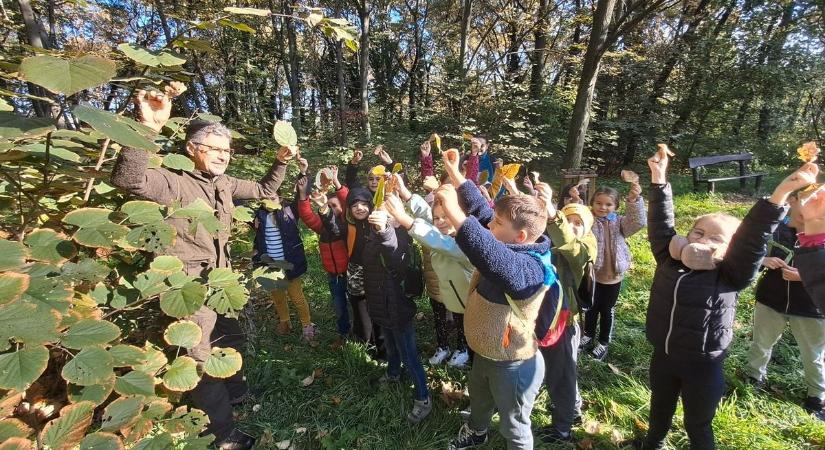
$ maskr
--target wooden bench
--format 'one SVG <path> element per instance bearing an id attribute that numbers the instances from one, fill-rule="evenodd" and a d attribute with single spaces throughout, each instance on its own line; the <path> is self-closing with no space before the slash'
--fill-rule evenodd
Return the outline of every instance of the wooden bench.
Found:
<path id="1" fill-rule="evenodd" d="M 707 188 L 708 192 L 714 192 L 716 183 L 721 181 L 740 180 L 740 188 L 744 189 L 747 180 L 751 178 L 755 179 L 755 191 L 758 193 L 764 173 L 751 173 L 748 169 L 748 163 L 753 160 L 753 155 L 749 153 L 711 156 L 689 158 L 689 166 L 692 172 L 694 193 L 698 191 L 698 187 L 700 183 L 707 183 Z M 711 177 L 703 176 L 705 171 L 705 167 L 720 164 L 733 162 L 738 164 L 738 175 L 721 176 Z"/>

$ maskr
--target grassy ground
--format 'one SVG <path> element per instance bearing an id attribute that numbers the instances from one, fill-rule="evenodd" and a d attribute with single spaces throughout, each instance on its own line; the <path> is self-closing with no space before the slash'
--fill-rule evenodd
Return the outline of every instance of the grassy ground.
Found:
<path id="1" fill-rule="evenodd" d="M 313 349 L 300 341 L 298 333 L 284 337 L 274 335 L 275 310 L 259 296 L 252 325 L 255 331 L 246 360 L 248 382 L 263 389 L 254 412 L 250 404 L 242 414 L 244 427 L 259 438 L 260 448 L 331 449 L 443 449 L 461 426 L 458 411 L 467 406 L 467 400 L 454 401 L 441 394 L 444 384 L 459 389 L 467 382 L 467 372 L 426 366 L 428 380 L 436 404 L 430 417 L 419 425 L 409 425 L 404 418 L 412 403 L 410 385 L 377 390 L 369 382 L 383 373 L 384 367 L 369 358 L 361 346 L 350 344 L 335 349 L 331 345 L 336 333 L 325 275 L 318 259 L 315 236 L 304 234 L 311 269 L 304 279 L 305 291 L 311 304 L 313 319 L 322 329 L 321 345 Z M 606 364 L 583 358 L 579 368 L 581 388 L 585 402 L 584 425 L 574 430 L 578 449 L 611 449 L 624 439 L 645 434 L 650 393 L 646 382 L 651 348 L 644 336 L 644 319 L 654 263 L 642 231 L 630 240 L 635 263 L 625 282 L 617 308 L 618 321 Z M 717 413 L 714 425 L 719 449 L 808 449 L 825 447 L 825 426 L 809 418 L 798 405 L 806 394 L 798 352 L 789 331 L 776 346 L 769 370 L 769 392 L 758 392 L 740 381 L 750 334 L 753 297 L 750 290 L 742 295 L 737 313 L 736 334 L 725 368 L 729 391 Z M 677 183 L 676 214 L 680 232 L 690 226 L 692 217 L 708 211 L 724 210 L 742 216 L 753 202 L 754 198 L 725 192 L 716 195 L 690 194 L 686 179 Z M 426 301 L 419 302 L 423 317 L 416 322 L 421 359 L 429 358 L 434 349 L 431 312 Z M 672 448 L 689 448 L 679 409 L 668 441 Z M 532 416 L 534 427 L 548 424 L 547 392 L 541 391 Z M 504 442 L 495 432 L 486 449 L 504 449 Z M 307 387 L 302 381 L 315 372 L 315 380 Z M 574 446 L 549 447 L 537 441 L 536 448 L 570 448 Z M 292 321 L 297 329 L 297 316 Z"/>

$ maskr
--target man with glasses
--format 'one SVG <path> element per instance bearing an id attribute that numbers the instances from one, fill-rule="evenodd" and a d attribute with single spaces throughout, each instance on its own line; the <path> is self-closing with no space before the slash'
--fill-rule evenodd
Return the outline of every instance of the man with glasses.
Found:
<path id="1" fill-rule="evenodd" d="M 189 230 L 190 222 L 184 218 L 167 218 L 166 222 L 175 228 L 177 236 L 173 244 L 164 250 L 164 254 L 177 256 L 184 264 L 186 274 L 194 276 L 204 276 L 213 268 L 230 268 L 229 241 L 234 200 L 277 198 L 277 192 L 285 177 L 286 165 L 297 153 L 297 147 L 281 147 L 274 163 L 266 175 L 258 182 L 237 179 L 224 174 L 232 155 L 230 130 L 218 122 L 192 121 L 186 130 L 185 151 L 195 164 L 195 170 L 189 171 L 149 167 L 149 153 L 138 149 L 124 148 L 120 153 L 113 169 L 111 180 L 114 185 L 137 196 L 166 205 L 178 204 L 185 206 L 200 198 L 215 210 L 215 215 L 224 227 L 214 236 L 199 226 L 193 234 Z M 208 415 L 210 423 L 206 431 L 216 436 L 216 447 L 220 449 L 250 449 L 255 440 L 236 428 L 232 416 L 232 405 L 241 403 L 249 394 L 241 371 L 234 376 L 223 380 L 205 375 L 191 394 L 194 404 Z M 231 347 L 241 351 L 246 339 L 237 319 L 217 314 L 203 305 L 196 313 L 187 318 L 200 326 L 203 332 L 202 343 L 188 352 L 196 361 L 203 362 L 208 358 L 212 347 Z M 139 91 L 135 100 L 140 122 L 159 132 L 170 117 L 172 99 L 184 90 L 182 85 L 168 87 L 164 93 Z"/>

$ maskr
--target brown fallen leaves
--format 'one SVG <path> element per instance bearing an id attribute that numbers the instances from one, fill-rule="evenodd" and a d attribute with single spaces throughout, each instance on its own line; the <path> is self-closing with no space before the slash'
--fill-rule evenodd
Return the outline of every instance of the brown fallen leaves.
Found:
<path id="1" fill-rule="evenodd" d="M 622 170 L 621 173 L 621 178 L 624 182 L 629 183 L 638 183 L 639 181 L 639 175 L 633 171 L 629 170 Z"/>

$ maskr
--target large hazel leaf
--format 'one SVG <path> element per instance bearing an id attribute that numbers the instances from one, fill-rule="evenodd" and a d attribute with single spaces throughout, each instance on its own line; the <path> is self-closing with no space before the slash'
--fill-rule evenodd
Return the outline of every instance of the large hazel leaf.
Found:
<path id="1" fill-rule="evenodd" d="M 6 271 L 18 269 L 25 264 L 25 261 L 28 256 L 28 252 L 25 246 L 19 242 L 7 240 L 0 240 L 0 271 Z"/>
<path id="2" fill-rule="evenodd" d="M 116 47 L 122 52 L 131 59 L 139 63 L 147 66 L 156 67 L 165 66 L 169 67 L 174 66 L 179 66 L 185 63 L 187 60 L 167 50 L 158 51 L 158 52 L 148 50 L 129 43 L 121 43 Z"/>
<path id="3" fill-rule="evenodd" d="M 116 431 L 123 427 L 127 427 L 133 423 L 138 419 L 143 407 L 143 402 L 141 398 L 137 397 L 121 397 L 109 404 L 104 410 L 102 418 L 101 431 Z"/>
<path id="4" fill-rule="evenodd" d="M 180 318 L 186 317 L 197 311 L 204 303 L 207 293 L 207 287 L 196 281 L 191 281 L 184 284 L 182 288 L 178 289 L 174 289 L 163 293 L 160 298 L 160 307 L 163 312 L 171 317 Z"/>
<path id="5" fill-rule="evenodd" d="M 78 227 L 78 229 L 72 237 L 78 243 L 90 247 L 98 247 L 108 249 L 112 248 L 114 242 L 126 236 L 129 231 L 128 227 L 116 224 L 108 219 L 113 211 L 103 208 L 82 208 L 69 213 L 63 218 L 63 222 Z"/>
<path id="6" fill-rule="evenodd" d="M 115 376 L 113 373 L 109 378 L 100 384 L 96 384 L 88 386 L 80 386 L 72 384 L 68 384 L 68 396 L 70 400 L 75 403 L 83 401 L 90 401 L 97 405 L 104 403 L 112 393 L 115 381 Z"/>
<path id="7" fill-rule="evenodd" d="M 29 258 L 35 260 L 57 265 L 62 263 L 75 256 L 77 252 L 76 246 L 63 235 L 51 229 L 45 228 L 35 230 L 28 234 L 24 241 L 29 248 Z"/>
<path id="8" fill-rule="evenodd" d="M 224 7 L 223 11 L 231 14 L 246 15 L 253 15 L 258 16 L 267 17 L 272 14 L 268 9 L 263 9 L 244 7 Z"/>
<path id="9" fill-rule="evenodd" d="M 72 358 L 64 367 L 61 373 L 64 379 L 72 383 L 82 386 L 87 386 L 101 383 L 110 378 L 113 370 L 113 361 L 112 357 L 106 350 L 101 347 L 94 346 L 85 348 Z"/>
<path id="10" fill-rule="evenodd" d="M 128 220 L 131 224 L 138 225 L 142 225 L 161 221 L 165 218 L 161 212 L 162 205 L 154 202 L 141 200 L 136 200 L 127 202 L 120 208 L 120 212 L 127 215 Z"/>
<path id="11" fill-rule="evenodd" d="M 285 121 L 277 121 L 273 128 L 273 137 L 276 141 L 276 142 L 282 146 L 292 146 L 297 145 L 297 135 L 291 124 Z"/>
<path id="12" fill-rule="evenodd" d="M 94 319 L 82 319 L 70 327 L 61 339 L 61 343 L 65 346 L 74 349 L 81 349 L 88 346 L 108 343 L 120 336 L 120 329 L 112 323 L 104 320 Z"/>
<path id="13" fill-rule="evenodd" d="M 216 378 L 226 378 L 232 376 L 240 370 L 242 365 L 242 356 L 238 351 L 232 348 L 228 348 L 214 347 L 209 356 L 205 362 L 203 367 L 205 372 L 209 375 Z"/>
<path id="14" fill-rule="evenodd" d="M 0 275 L 0 305 L 19 299 L 29 286 L 30 278 L 29 274 L 23 274 L 12 272 L 2 272 Z"/>
<path id="15" fill-rule="evenodd" d="M 125 375 L 116 378 L 114 389 L 119 395 L 137 395 L 150 396 L 154 395 L 154 377 L 141 371 L 131 371 Z"/>
<path id="16" fill-rule="evenodd" d="M 167 432 L 157 434 L 150 437 L 147 437 L 138 442 L 131 450 L 167 450 L 175 447 L 171 434 Z"/>
<path id="17" fill-rule="evenodd" d="M 170 288 L 164 282 L 167 275 L 163 273 L 152 270 L 136 275 L 136 277 L 133 286 L 140 291 L 142 298 L 149 298 L 167 291 Z"/>
<path id="18" fill-rule="evenodd" d="M 133 365 L 134 369 L 154 376 L 161 369 L 166 365 L 168 361 L 164 353 L 148 342 L 145 345 L 144 352 L 145 352 L 143 361 L 139 364 Z"/>
<path id="19" fill-rule="evenodd" d="M 34 444 L 29 439 L 25 438 L 16 437 L 12 437 L 0 443 L 0 450 L 30 450 L 34 448 Z"/>
<path id="20" fill-rule="evenodd" d="M 188 230 L 190 234 L 194 234 L 198 226 L 202 226 L 209 234 L 215 236 L 220 231 L 224 229 L 223 225 L 215 216 L 215 210 L 211 207 L 201 198 L 197 199 L 185 206 L 176 210 L 172 214 L 173 217 L 184 218 L 190 219 L 191 224 Z"/>
<path id="21" fill-rule="evenodd" d="M 68 312 L 71 306 L 70 301 L 73 295 L 73 290 L 65 284 L 65 282 L 59 278 L 46 278 L 32 275 L 28 289 L 24 292 L 22 300 L 28 303 L 36 305 L 40 311 L 47 311 L 53 309 L 64 314 Z"/>
<path id="22" fill-rule="evenodd" d="M 28 118 L 12 112 L 0 111 L 0 136 L 6 139 L 25 138 L 31 138 L 45 135 L 55 129 L 53 120 L 41 118 Z"/>
<path id="23" fill-rule="evenodd" d="M 142 363 L 145 359 L 146 355 L 144 350 L 132 345 L 120 344 L 111 347 L 108 351 L 113 359 L 113 364 L 115 367 L 132 366 Z"/>
<path id="24" fill-rule="evenodd" d="M 26 390 L 43 372 L 48 364 L 49 352 L 47 348 L 42 346 L 28 346 L 14 352 L 0 355 L 0 388 L 22 391 Z"/>
<path id="25" fill-rule="evenodd" d="M 164 339 L 168 344 L 188 349 L 195 347 L 201 342 L 202 336 L 202 330 L 196 323 L 186 320 L 182 320 L 170 324 L 164 332 Z"/>
<path id="26" fill-rule="evenodd" d="M 188 391 L 194 388 L 200 380 L 197 370 L 197 364 L 195 360 L 187 356 L 179 356 L 171 363 L 163 377 L 163 384 L 169 389 L 173 391 Z"/>
<path id="27" fill-rule="evenodd" d="M 149 128 L 129 118 L 121 116 L 105 111 L 82 105 L 73 108 L 73 112 L 78 119 L 89 124 L 96 130 L 123 146 L 155 152 L 157 148 L 154 142 L 155 132 Z"/>
<path id="28" fill-rule="evenodd" d="M 112 433 L 101 432 L 97 432 L 85 436 L 80 443 L 80 450 L 123 450 L 124 446 L 120 438 L 116 435 Z"/>
<path id="29" fill-rule="evenodd" d="M 58 337 L 57 330 L 61 315 L 58 311 L 51 309 L 38 311 L 38 305 L 21 301 L 16 301 L 0 306 L 0 343 L 6 342 L 9 338 L 13 338 L 17 341 L 29 344 L 39 344 L 56 341 Z"/>
<path id="30" fill-rule="evenodd" d="M 19 76 L 25 80 L 41 86 L 52 92 L 68 96 L 86 89 L 101 85 L 107 82 L 116 75 L 116 66 L 114 62 L 107 59 L 91 55 L 82 56 L 78 58 L 66 59 L 45 55 L 40 55 L 23 59 L 19 67 Z"/>
<path id="31" fill-rule="evenodd" d="M 164 156 L 162 162 L 163 166 L 172 169 L 176 170 L 189 171 L 193 171 L 195 168 L 194 162 L 188 157 L 180 154 L 174 153 L 169 153 Z"/>
<path id="32" fill-rule="evenodd" d="M 40 435 L 40 439 L 45 447 L 57 450 L 69 450 L 78 445 L 84 436 L 87 429 L 91 423 L 95 406 L 94 403 L 85 401 L 65 406 L 60 412 L 60 417 L 47 423 Z"/>
<path id="33" fill-rule="evenodd" d="M 187 411 L 186 407 L 180 406 L 175 410 L 167 424 L 168 429 L 174 432 L 184 432 L 190 434 L 198 434 L 208 423 L 208 418 L 203 411 L 196 409 L 190 409 Z"/>
<path id="34" fill-rule="evenodd" d="M 162 251 L 174 243 L 176 236 L 176 232 L 174 228 L 164 222 L 154 222 L 131 229 L 127 234 L 125 238 L 126 243 L 133 247 L 155 253 Z"/>
<path id="35" fill-rule="evenodd" d="M 0 421 L 0 442 L 4 442 L 8 439 L 16 437 L 23 438 L 28 437 L 32 431 L 30 427 L 18 419 L 12 418 L 7 418 Z"/>
<path id="36" fill-rule="evenodd" d="M 244 307 L 248 299 L 248 293 L 244 287 L 240 285 L 234 285 L 219 290 L 213 293 L 209 298 L 206 305 L 213 309 L 220 314 L 226 315 L 228 317 L 237 317 L 238 312 Z"/>
<path id="37" fill-rule="evenodd" d="M 184 267 L 183 262 L 178 257 L 170 255 L 162 255 L 154 258 L 154 259 L 150 264 L 150 270 L 167 275 L 182 271 Z"/>

